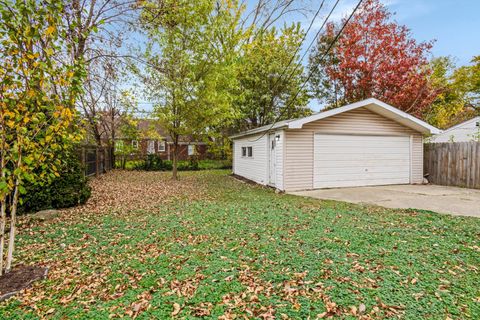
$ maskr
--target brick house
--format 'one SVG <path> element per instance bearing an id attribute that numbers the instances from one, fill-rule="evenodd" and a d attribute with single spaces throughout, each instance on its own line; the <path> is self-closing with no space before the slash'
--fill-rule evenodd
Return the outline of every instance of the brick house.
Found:
<path id="1" fill-rule="evenodd" d="M 173 146 L 173 140 L 157 122 L 149 119 L 139 119 L 137 126 L 142 138 L 138 140 L 132 140 L 122 139 L 120 136 L 115 142 L 117 147 L 121 144 L 130 144 L 134 150 L 137 150 L 136 155 L 140 158 L 144 158 L 150 154 L 158 154 L 162 160 L 172 160 Z M 180 138 L 178 156 L 178 160 L 186 160 L 195 155 L 200 159 L 205 159 L 207 156 L 207 146 L 205 142 L 196 140 L 191 137 L 184 136 Z"/>

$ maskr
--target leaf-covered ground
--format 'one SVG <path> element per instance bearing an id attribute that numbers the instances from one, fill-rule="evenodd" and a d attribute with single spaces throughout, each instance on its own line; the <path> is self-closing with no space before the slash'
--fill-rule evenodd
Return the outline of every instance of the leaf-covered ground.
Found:
<path id="1" fill-rule="evenodd" d="M 111 173 L 93 181 L 94 195 L 86 206 L 63 211 L 60 216 L 51 221 L 39 222 L 27 217 L 21 218 L 15 263 L 48 265 L 50 269 L 48 280 L 37 283 L 23 294 L 0 304 L 0 319 L 19 319 L 47 317 L 56 319 L 77 318 L 99 319 L 125 317 L 142 319 L 161 318 L 191 318 L 198 317 L 227 319 L 240 318 L 285 319 L 330 318 L 480 319 L 480 219 L 449 216 L 411 210 L 403 211 L 308 199 L 275 193 L 269 189 L 247 184 L 228 176 L 226 171 L 182 173 L 180 182 L 171 181 L 169 173 L 119 171 Z"/>

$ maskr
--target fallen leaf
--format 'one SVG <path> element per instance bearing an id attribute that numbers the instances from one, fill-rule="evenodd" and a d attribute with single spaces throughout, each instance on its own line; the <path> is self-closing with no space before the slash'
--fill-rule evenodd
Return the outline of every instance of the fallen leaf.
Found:
<path id="1" fill-rule="evenodd" d="M 366 308 L 365 303 L 364 305 L 363 303 L 359 305 L 359 312 L 360 314 L 365 312 L 366 310 Z"/>
<path id="2" fill-rule="evenodd" d="M 178 303 L 174 303 L 173 306 L 173 310 L 171 314 L 173 316 L 175 316 L 179 314 L 181 310 L 181 308 L 179 304 Z"/>

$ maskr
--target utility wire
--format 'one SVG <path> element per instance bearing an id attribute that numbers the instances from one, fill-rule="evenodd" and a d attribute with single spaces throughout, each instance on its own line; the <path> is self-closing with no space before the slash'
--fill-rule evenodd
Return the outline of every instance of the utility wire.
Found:
<path id="1" fill-rule="evenodd" d="M 297 90 L 293 98 L 289 104 L 282 110 L 280 114 L 271 125 L 269 129 L 265 130 L 262 135 L 258 138 L 253 140 L 249 140 L 249 142 L 255 142 L 259 140 L 265 136 L 267 132 L 269 132 L 284 114 L 285 111 L 288 110 L 288 107 L 295 102 L 299 94 L 305 87 L 313 75 L 313 69 L 308 75 L 306 79 L 301 86 L 299 90 Z M 356 6 L 339 31 L 327 49 L 318 61 L 322 61 L 328 54 L 338 40 L 342 33 L 345 28 L 360 6 L 363 0 L 359 0 Z M 316 67 L 318 68 L 318 64 Z"/>
<path id="2" fill-rule="evenodd" d="M 296 49 L 289 62 L 281 74 L 274 83 L 271 89 L 272 93 L 276 88 L 278 84 L 286 73 L 288 68 L 295 59 L 296 56 L 307 36 L 314 23 L 320 12 L 323 7 L 325 0 L 323 0 L 320 6 L 310 23 L 308 28 L 299 44 Z M 337 0 L 327 16 L 324 20 L 321 26 L 305 51 L 300 60 L 301 62 L 306 54 L 310 49 L 315 42 L 316 38 L 319 36 L 330 17 L 333 12 L 337 6 L 340 0 Z M 294 69 L 293 69 L 285 80 L 285 82 L 289 81 L 297 70 L 300 65 L 296 65 Z"/>
<path id="3" fill-rule="evenodd" d="M 295 59 L 296 56 L 302 46 L 302 45 L 311 29 L 323 6 L 326 0 L 322 0 L 322 1 L 319 7 L 309 25 L 300 42 L 295 51 L 292 55 L 288 63 L 283 70 L 281 74 L 274 83 L 271 90 L 273 91 L 276 87 L 277 85 L 286 73 L 289 67 Z M 340 0 L 337 0 L 337 1 L 334 7 L 337 5 Z M 297 69 L 298 66 L 296 66 L 293 72 Z M 326 19 L 325 21 L 328 20 L 329 15 Z M 320 28 L 323 28 L 323 24 L 322 27 Z"/>
<path id="4" fill-rule="evenodd" d="M 312 40 L 309 45 L 304 52 L 300 59 L 301 62 L 309 52 L 311 48 L 316 41 L 316 40 L 320 35 L 323 29 L 333 12 L 337 6 L 340 0 L 337 0 L 327 16 L 319 29 Z M 299 66 L 298 64 L 292 71 L 289 76 L 286 80 L 292 79 L 291 78 L 297 70 Z"/>

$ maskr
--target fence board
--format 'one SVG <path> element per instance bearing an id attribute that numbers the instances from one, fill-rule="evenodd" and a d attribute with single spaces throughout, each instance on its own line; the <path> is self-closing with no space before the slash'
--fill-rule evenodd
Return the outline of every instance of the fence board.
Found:
<path id="1" fill-rule="evenodd" d="M 456 143 L 429 143 L 424 145 L 424 172 L 430 183 L 442 185 L 466 187 L 480 189 L 480 142 L 458 142 Z"/>
<path id="2" fill-rule="evenodd" d="M 80 146 L 79 153 L 80 159 L 85 171 L 85 176 L 99 175 L 105 173 L 113 168 L 113 164 L 111 160 L 111 153 L 108 148 L 92 146 L 88 145 Z"/>

